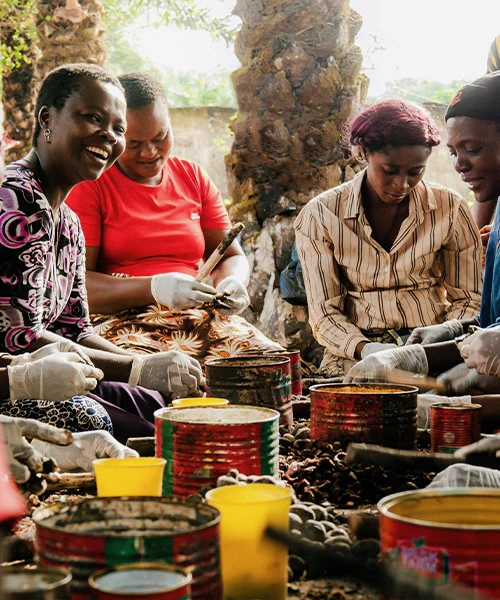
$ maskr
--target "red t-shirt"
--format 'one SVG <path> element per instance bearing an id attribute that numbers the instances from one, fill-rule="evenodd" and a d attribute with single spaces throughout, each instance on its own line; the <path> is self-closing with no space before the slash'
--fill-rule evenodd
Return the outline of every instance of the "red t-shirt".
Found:
<path id="1" fill-rule="evenodd" d="M 157 186 L 147 186 L 130 180 L 114 165 L 97 180 L 83 182 L 74 187 L 66 202 L 80 217 L 87 246 L 100 246 L 98 270 L 104 273 L 122 273 L 134 276 L 145 276 L 174 271 L 196 276 L 199 262 L 205 252 L 204 230 L 221 230 L 230 228 L 231 224 L 220 194 L 215 185 L 197 163 L 171 156 L 164 167 L 162 183 Z"/>

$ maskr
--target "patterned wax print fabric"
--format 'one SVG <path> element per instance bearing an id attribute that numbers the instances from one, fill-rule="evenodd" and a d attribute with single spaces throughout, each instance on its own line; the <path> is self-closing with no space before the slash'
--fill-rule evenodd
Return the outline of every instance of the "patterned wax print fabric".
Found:
<path id="1" fill-rule="evenodd" d="M 123 311 L 114 315 L 91 315 L 95 331 L 118 346 L 139 353 L 151 353 L 172 350 L 183 352 L 195 358 L 203 365 L 206 358 L 216 357 L 223 358 L 245 353 L 263 353 L 283 350 L 282 346 L 268 338 L 242 317 L 237 315 L 226 316 L 218 313 L 214 310 L 193 309 L 181 311 L 172 311 L 158 304 L 152 304 L 147 306 Z"/>
<path id="2" fill-rule="evenodd" d="M 373 239 L 371 227 L 363 208 L 361 193 L 366 169 L 350 181 L 317 196 L 304 207 L 295 222 L 296 246 L 302 266 L 308 302 L 309 319 L 315 339 L 333 355 L 353 360 L 358 342 L 369 341 L 363 332 L 409 329 L 441 323 L 448 319 L 466 319 L 476 317 L 480 307 L 482 278 L 481 258 L 482 246 L 479 231 L 465 200 L 456 192 L 422 180 L 412 191 L 409 198 L 409 212 L 390 250 L 386 251 Z"/>
<path id="3" fill-rule="evenodd" d="M 31 418 L 56 427 L 67 429 L 73 432 L 104 430 L 113 434 L 113 428 L 110 416 L 100 403 L 86 396 L 76 396 L 67 400 L 59 402 L 53 402 L 25 399 L 19 400 L 13 405 L 9 399 L 0 399 L 0 414 L 13 417 Z"/>
<path id="4" fill-rule="evenodd" d="M 85 286 L 85 251 L 83 235 L 76 216 L 64 203 L 59 209 L 59 219 L 56 223 L 50 206 L 34 173 L 19 162 L 14 162 L 7 166 L 0 196 L 0 351 L 15 353 L 21 352 L 42 335 L 44 330 L 50 330 L 76 342 L 93 333 L 89 318 Z"/>

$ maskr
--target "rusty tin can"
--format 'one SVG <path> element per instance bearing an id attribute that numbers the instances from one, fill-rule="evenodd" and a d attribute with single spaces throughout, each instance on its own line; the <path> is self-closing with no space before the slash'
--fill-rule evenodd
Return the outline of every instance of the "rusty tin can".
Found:
<path id="1" fill-rule="evenodd" d="M 92 594 L 87 580 L 94 571 L 117 564 L 159 561 L 192 570 L 191 594 L 194 600 L 222 600 L 220 565 L 219 534 L 220 512 L 205 504 L 158 497 L 108 498 L 87 498 L 80 502 L 70 504 L 60 503 L 37 509 L 33 516 L 36 528 L 35 547 L 42 565 L 62 566 L 71 570 L 73 577 L 71 586 L 72 600 L 88 600 Z"/>
<path id="2" fill-rule="evenodd" d="M 373 383 L 353 384 L 322 384 L 311 386 L 310 391 L 311 406 L 310 411 L 311 439 L 329 443 L 342 438 L 377 444 L 397 448 L 413 448 L 416 440 L 417 422 L 417 400 L 418 388 L 411 386 Z"/>
<path id="3" fill-rule="evenodd" d="M 477 404 L 457 404 L 435 403 L 430 405 L 431 443 L 431 451 L 436 452 L 454 453 L 459 448 L 480 440 L 480 413 L 481 405 Z"/>
<path id="4" fill-rule="evenodd" d="M 460 489 L 422 490 L 394 494 L 384 498 L 378 504 L 380 515 L 380 537 L 383 560 L 388 567 L 402 573 L 412 573 L 429 580 L 430 586 L 436 586 L 445 593 L 448 585 L 452 583 L 462 584 L 489 598 L 500 598 L 500 572 L 498 568 L 500 561 L 500 490 L 493 489 L 461 488 Z M 450 598 L 455 597 L 450 589 Z"/>
<path id="5" fill-rule="evenodd" d="M 0 567 L 0 597 L 4 600 L 70 600 L 70 585 L 72 578 L 71 572 L 66 569 L 60 568 L 39 566 L 33 569 L 19 566 L 7 566 L 5 567 Z"/>
<path id="6" fill-rule="evenodd" d="M 278 472 L 279 448 L 279 413 L 275 410 L 250 406 L 225 406 L 161 409 L 155 412 L 155 452 L 157 457 L 166 458 L 167 464 L 164 472 L 163 487 L 163 496 L 185 497 L 197 492 L 206 484 L 214 484 L 219 476 L 227 474 L 230 469 L 235 468 L 245 475 L 267 475 L 276 476 Z"/>
<path id="7" fill-rule="evenodd" d="M 192 578 L 191 574 L 185 569 L 161 563 L 150 563 L 143 562 L 139 563 L 118 565 L 95 572 L 89 578 L 89 584 L 92 590 L 92 594 L 95 600 L 128 600 L 132 599 L 165 600 L 191 600 L 190 585 Z"/>
<path id="8" fill-rule="evenodd" d="M 290 359 L 291 373 L 291 391 L 292 395 L 302 395 L 302 374 L 300 350 L 296 349 L 287 349 L 284 351 L 274 351 L 266 353 L 275 356 L 284 356 Z"/>
<path id="9" fill-rule="evenodd" d="M 291 373 L 290 358 L 280 356 L 261 355 L 263 356 L 239 356 L 228 358 L 212 358 L 205 361 L 207 384 L 207 393 L 211 396 L 227 398 L 231 404 L 263 407 L 277 410 L 280 414 L 280 423 L 293 425 L 293 415 L 291 393 Z"/>

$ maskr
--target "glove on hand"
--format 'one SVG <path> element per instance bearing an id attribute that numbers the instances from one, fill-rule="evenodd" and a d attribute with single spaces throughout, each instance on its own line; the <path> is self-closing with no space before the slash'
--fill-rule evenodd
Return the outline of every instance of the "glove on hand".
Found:
<path id="1" fill-rule="evenodd" d="M 38 439 L 64 446 L 70 444 L 73 440 L 71 432 L 31 419 L 12 417 L 0 415 L 0 424 L 4 438 L 9 466 L 13 477 L 18 484 L 26 483 L 30 477 L 31 473 L 38 473 L 42 471 L 44 458 L 36 449 L 33 444 L 28 443 L 25 437 Z"/>
<path id="2" fill-rule="evenodd" d="M 239 314 L 245 310 L 250 304 L 250 299 L 246 288 L 244 284 L 230 275 L 219 282 L 216 288 L 217 294 L 228 294 L 224 299 L 224 303 L 228 304 L 231 308 L 227 309 L 221 308 L 217 311 L 227 314 Z"/>
<path id="3" fill-rule="evenodd" d="M 460 345 L 460 352 L 465 361 L 467 367 L 475 369 L 478 373 L 489 376 L 500 377 L 500 327 L 479 330 L 465 339 Z"/>
<path id="4" fill-rule="evenodd" d="M 194 277 L 186 274 L 173 272 L 174 273 L 161 274 L 153 276 L 151 283 L 151 292 L 156 302 L 164 305 L 173 310 L 183 310 L 198 307 L 207 302 L 213 302 L 216 291 L 212 286 L 196 281 Z"/>
<path id="5" fill-rule="evenodd" d="M 452 340 L 464 333 L 462 323 L 456 319 L 448 321 L 441 324 L 424 327 L 418 327 L 413 330 L 405 345 L 421 344 L 423 345 Z"/>
<path id="6" fill-rule="evenodd" d="M 434 403 L 461 404 L 471 404 L 472 400 L 470 395 L 452 397 L 442 396 L 431 394 L 418 394 L 417 399 L 417 428 L 422 429 L 430 429 L 430 405 Z"/>
<path id="7" fill-rule="evenodd" d="M 33 352 L 23 354 L 14 356 L 10 364 L 12 366 L 17 366 L 36 361 L 58 352 L 72 352 L 77 354 L 81 357 L 83 361 L 92 366 L 94 366 L 92 362 L 79 345 L 69 340 L 60 340 L 62 341 L 52 343 L 44 346 Z"/>
<path id="8" fill-rule="evenodd" d="M 500 435 L 494 435 L 485 437 L 476 442 L 463 447 L 455 451 L 454 455 L 459 458 L 466 458 L 469 454 L 480 453 L 492 453 L 494 452 L 498 454 L 498 451 L 500 451 Z"/>
<path id="9" fill-rule="evenodd" d="M 176 397 L 187 397 L 191 393 L 196 392 L 199 384 L 204 380 L 201 366 L 197 360 L 185 354 L 174 351 L 169 351 L 146 355 L 135 355 L 133 361 L 128 383 L 133 387 L 137 385 L 159 391 L 164 394 Z"/>
<path id="10" fill-rule="evenodd" d="M 438 473 L 433 480 L 426 488 L 455 488 L 472 487 L 495 488 L 500 488 L 500 471 L 494 469 L 481 467 L 465 464 L 455 464 Z"/>
<path id="11" fill-rule="evenodd" d="M 462 363 L 438 376 L 437 381 L 444 384 L 452 392 L 459 394 L 470 394 L 474 395 L 487 394 L 495 394 L 500 393 L 500 379 L 495 377 L 490 377 L 480 374 L 474 369 L 469 369 L 466 364 Z"/>
<path id="12" fill-rule="evenodd" d="M 55 402 L 62 401 L 77 395 L 85 395 L 97 385 L 98 380 L 103 379 L 103 372 L 99 369 L 84 362 L 79 355 L 71 352 L 56 352 L 32 362 L 7 367 L 10 391 L 10 399 L 13 404 L 20 399 L 37 399 Z"/>
<path id="13" fill-rule="evenodd" d="M 345 383 L 370 380 L 386 381 L 388 372 L 393 369 L 397 369 L 424 375 L 428 374 L 428 364 L 426 354 L 422 346 L 417 345 L 399 347 L 392 350 L 386 350 L 370 355 L 353 366 L 349 371 L 344 379 Z"/>
<path id="14" fill-rule="evenodd" d="M 370 355 L 386 350 L 390 350 L 398 348 L 397 344 L 391 343 L 386 343 L 372 342 L 367 344 L 362 348 L 361 355 L 361 359 L 363 359 Z"/>
<path id="15" fill-rule="evenodd" d="M 109 432 L 99 430 L 97 431 L 81 432 L 73 434 L 74 443 L 64 448 L 48 443 L 34 440 L 32 444 L 38 452 L 44 456 L 54 459 L 62 471 L 67 471 L 81 469 L 86 472 L 93 472 L 93 460 L 100 458 L 115 458 L 136 457 L 140 456 L 137 452 L 119 443 Z"/>

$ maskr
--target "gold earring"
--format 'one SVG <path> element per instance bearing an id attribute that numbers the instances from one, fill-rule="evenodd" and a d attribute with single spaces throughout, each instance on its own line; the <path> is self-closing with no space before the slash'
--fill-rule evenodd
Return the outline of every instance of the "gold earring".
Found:
<path id="1" fill-rule="evenodd" d="M 47 128 L 43 130 L 44 135 L 46 143 L 51 143 L 51 130 L 48 128 Z"/>

